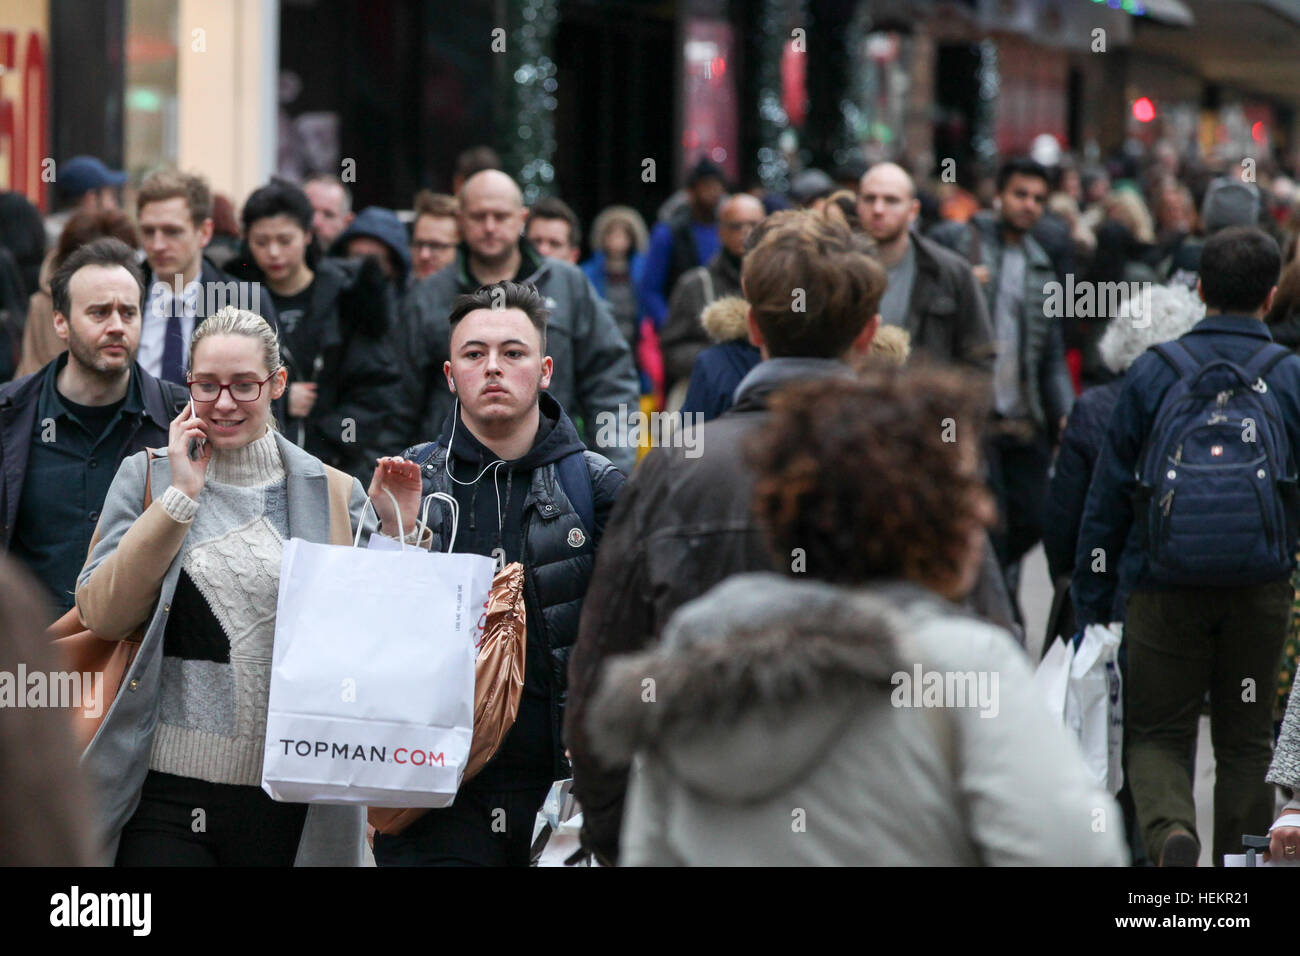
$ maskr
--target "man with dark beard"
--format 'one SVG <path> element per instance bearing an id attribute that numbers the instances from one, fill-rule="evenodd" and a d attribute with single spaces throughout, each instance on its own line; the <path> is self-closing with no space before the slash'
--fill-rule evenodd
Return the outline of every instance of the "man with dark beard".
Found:
<path id="1" fill-rule="evenodd" d="M 140 340 L 144 279 L 131 248 L 116 238 L 101 238 L 82 247 L 67 257 L 51 278 L 54 328 L 69 349 L 37 372 L 0 387 L 0 550 L 7 550 L 28 567 L 50 592 L 50 620 L 72 607 L 76 576 L 81 569 L 107 492 L 121 460 L 143 449 L 167 444 L 168 426 L 188 399 L 184 386 L 161 381 L 143 370 L 136 361 Z"/>

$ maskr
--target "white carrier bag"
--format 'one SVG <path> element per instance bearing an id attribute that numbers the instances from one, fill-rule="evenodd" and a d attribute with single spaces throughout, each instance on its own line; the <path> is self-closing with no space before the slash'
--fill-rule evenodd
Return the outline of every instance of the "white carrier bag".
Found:
<path id="1" fill-rule="evenodd" d="M 472 740 L 476 652 L 495 569 L 492 558 L 468 554 L 434 554 L 373 534 L 369 550 L 360 548 L 360 526 L 352 548 L 291 539 L 283 550 L 261 787 L 276 801 L 434 808 L 451 805 L 459 786 Z M 439 493 L 425 499 L 425 515 L 434 496 L 452 508 L 452 549 L 458 517 L 455 499 Z"/>
<path id="2" fill-rule="evenodd" d="M 1117 656 L 1123 632 L 1098 624 L 1087 625 L 1077 649 L 1072 641 L 1056 640 L 1041 661 L 1034 679 L 1053 715 L 1059 718 L 1079 743 L 1083 757 L 1099 784 L 1114 796 L 1123 785 L 1122 754 L 1123 730 L 1122 688 Z"/>

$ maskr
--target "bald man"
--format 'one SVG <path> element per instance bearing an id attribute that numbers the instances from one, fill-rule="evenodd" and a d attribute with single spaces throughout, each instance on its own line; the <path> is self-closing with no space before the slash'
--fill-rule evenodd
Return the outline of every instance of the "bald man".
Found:
<path id="1" fill-rule="evenodd" d="M 719 222 L 720 249 L 705 265 L 685 272 L 675 285 L 669 300 L 669 315 L 661 336 L 661 347 L 664 357 L 667 388 L 671 394 L 675 386 L 683 394 L 697 356 L 711 343 L 700 321 L 704 309 L 718 298 L 741 295 L 740 270 L 746 240 L 753 229 L 766 216 L 762 202 L 749 194 L 739 193 L 728 198 L 720 207 Z M 675 407 L 671 398 L 668 406 Z"/>
<path id="2" fill-rule="evenodd" d="M 458 220 L 462 239 L 452 263 L 413 287 L 402 304 L 401 315 L 406 343 L 406 399 L 418 423 L 407 437 L 407 445 L 436 439 L 455 403 L 442 370 L 449 357 L 450 331 L 448 319 L 455 297 L 504 279 L 532 283 L 542 295 L 550 312 L 546 346 L 555 366 L 548 390 L 575 422 L 581 422 L 582 436 L 589 447 L 603 454 L 627 474 L 635 463 L 636 446 L 601 446 L 594 442 L 601 414 L 638 409 L 639 384 L 631 351 L 605 304 L 580 269 L 572 264 L 543 256 L 521 235 L 528 215 L 520 188 L 508 174 L 488 169 L 469 177 L 460 190 Z"/>
<path id="3" fill-rule="evenodd" d="M 968 263 L 961 257 L 911 230 L 920 209 L 911 175 L 894 163 L 880 163 L 870 168 L 860 182 L 857 206 L 859 220 L 876 245 L 876 254 L 888 273 L 888 284 L 880 306 L 882 322 L 906 328 L 911 337 L 912 354 L 991 372 L 993 361 L 992 329 L 985 301 Z"/>

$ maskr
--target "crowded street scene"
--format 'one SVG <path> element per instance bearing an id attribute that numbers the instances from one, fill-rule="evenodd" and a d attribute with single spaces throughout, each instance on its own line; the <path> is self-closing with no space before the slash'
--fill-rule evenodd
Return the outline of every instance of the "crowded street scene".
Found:
<path id="1" fill-rule="evenodd" d="M 35 923 L 148 934 L 174 881 L 128 874 L 141 868 L 1042 867 L 1109 875 L 1090 908 L 1096 925 L 1215 930 L 1265 926 L 1236 868 L 1300 866 L 1300 70 L 1299 0 L 0 0 L 0 865 L 47 868 Z M 1137 871 L 1214 867 L 1209 882 Z"/>

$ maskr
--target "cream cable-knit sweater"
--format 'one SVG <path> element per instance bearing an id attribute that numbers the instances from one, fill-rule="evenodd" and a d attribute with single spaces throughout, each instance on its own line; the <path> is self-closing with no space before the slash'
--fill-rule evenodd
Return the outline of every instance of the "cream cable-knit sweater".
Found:
<path id="1" fill-rule="evenodd" d="M 240 450 L 213 450 L 204 487 L 197 502 L 170 486 L 159 501 L 174 519 L 191 524 L 181 549 L 182 569 L 165 632 L 160 713 L 149 768 L 217 783 L 259 786 L 261 777 L 281 555 L 288 528 L 286 475 L 274 435 L 269 432 Z"/>

